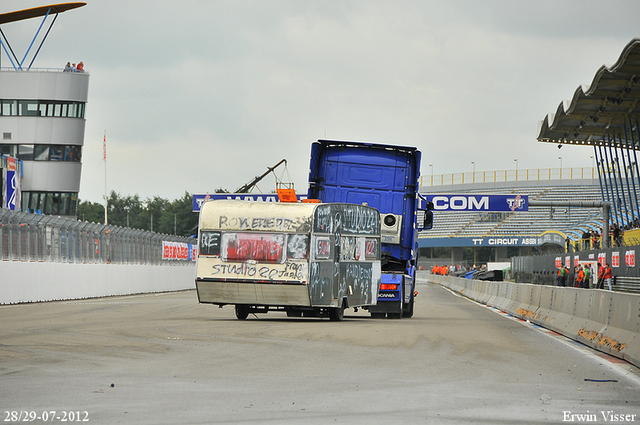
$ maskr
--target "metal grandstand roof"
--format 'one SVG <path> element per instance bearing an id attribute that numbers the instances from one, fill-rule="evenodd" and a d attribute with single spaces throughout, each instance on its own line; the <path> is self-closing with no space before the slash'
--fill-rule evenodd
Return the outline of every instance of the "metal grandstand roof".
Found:
<path id="1" fill-rule="evenodd" d="M 640 150 L 640 131 L 638 127 L 640 114 L 640 38 L 634 38 L 625 47 L 616 63 L 612 67 L 603 66 L 597 71 L 591 85 L 578 87 L 571 101 L 565 101 L 560 104 L 555 114 L 548 114 L 540 125 L 537 141 L 564 144 L 601 145 L 617 145 L 622 140 L 627 140 L 636 150 Z M 626 131 L 633 131 L 633 135 L 626 135 Z"/>

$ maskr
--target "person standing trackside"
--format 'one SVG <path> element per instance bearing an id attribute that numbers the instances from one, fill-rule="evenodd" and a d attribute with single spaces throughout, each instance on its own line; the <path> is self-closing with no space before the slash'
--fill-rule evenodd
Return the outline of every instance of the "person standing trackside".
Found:
<path id="1" fill-rule="evenodd" d="M 606 263 L 606 267 L 604 273 L 604 279 L 608 286 L 608 288 L 611 292 L 612 288 L 612 271 L 609 263 Z"/>
<path id="2" fill-rule="evenodd" d="M 563 275 L 564 269 L 562 266 L 558 269 L 557 276 L 557 286 L 564 286 L 563 281 Z"/>
<path id="3" fill-rule="evenodd" d="M 604 281 L 605 266 L 599 265 L 599 269 L 597 278 L 596 289 L 603 289 Z"/>
<path id="4" fill-rule="evenodd" d="M 577 274 L 576 285 L 577 288 L 582 288 L 585 275 L 584 269 L 583 268 L 581 264 L 578 268 Z"/>
<path id="5" fill-rule="evenodd" d="M 584 270 L 584 277 L 582 283 L 582 288 L 586 289 L 590 289 L 591 269 L 589 264 L 586 264 Z"/>

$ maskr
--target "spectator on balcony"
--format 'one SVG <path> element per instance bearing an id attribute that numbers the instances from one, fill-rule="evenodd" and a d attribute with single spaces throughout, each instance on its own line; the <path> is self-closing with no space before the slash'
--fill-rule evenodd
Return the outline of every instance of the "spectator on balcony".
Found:
<path id="1" fill-rule="evenodd" d="M 619 226 L 616 223 L 613 228 L 613 239 L 615 243 L 615 246 L 618 247 L 622 246 L 622 231 Z"/>
<path id="2" fill-rule="evenodd" d="M 585 230 L 582 235 L 582 250 L 588 250 L 590 249 L 589 245 L 590 237 L 590 233 L 586 230 Z"/>
<path id="3" fill-rule="evenodd" d="M 64 72 L 71 72 L 71 66 L 70 62 L 67 62 L 66 66 L 65 64 Z"/>
<path id="4" fill-rule="evenodd" d="M 84 72 L 84 65 L 82 61 L 78 63 L 77 68 L 77 72 Z"/>

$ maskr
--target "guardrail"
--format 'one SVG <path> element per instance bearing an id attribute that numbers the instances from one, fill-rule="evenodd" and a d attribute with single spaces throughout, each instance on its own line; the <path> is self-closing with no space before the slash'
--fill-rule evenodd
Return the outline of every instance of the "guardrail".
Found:
<path id="1" fill-rule="evenodd" d="M 552 330 L 593 348 L 619 358 L 625 359 L 636 366 L 640 366 L 640 318 L 637 313 L 640 309 L 640 295 L 593 289 L 584 289 L 516 283 L 483 281 L 427 274 L 427 280 L 444 286 L 466 297 L 508 313 L 514 316 Z"/>
<path id="2" fill-rule="evenodd" d="M 640 294 L 640 278 L 636 277 L 613 276 L 612 290 L 622 292 Z"/>

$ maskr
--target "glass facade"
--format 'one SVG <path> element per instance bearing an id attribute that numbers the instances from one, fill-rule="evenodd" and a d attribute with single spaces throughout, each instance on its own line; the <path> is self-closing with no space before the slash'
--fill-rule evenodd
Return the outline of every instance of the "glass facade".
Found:
<path id="1" fill-rule="evenodd" d="M 12 156 L 24 161 L 58 161 L 81 162 L 82 150 L 82 146 L 76 145 L 56 145 L 38 144 L 32 145 L 0 144 L 0 153 L 7 156 Z"/>
<path id="2" fill-rule="evenodd" d="M 77 211 L 78 194 L 73 192 L 49 192 L 23 191 L 21 198 L 21 210 L 25 212 L 31 212 L 54 215 L 75 216 Z"/>
<path id="3" fill-rule="evenodd" d="M 84 118 L 85 108 L 85 102 L 46 100 L 24 100 L 0 99 L 0 116 L 30 116 L 53 117 Z"/>

